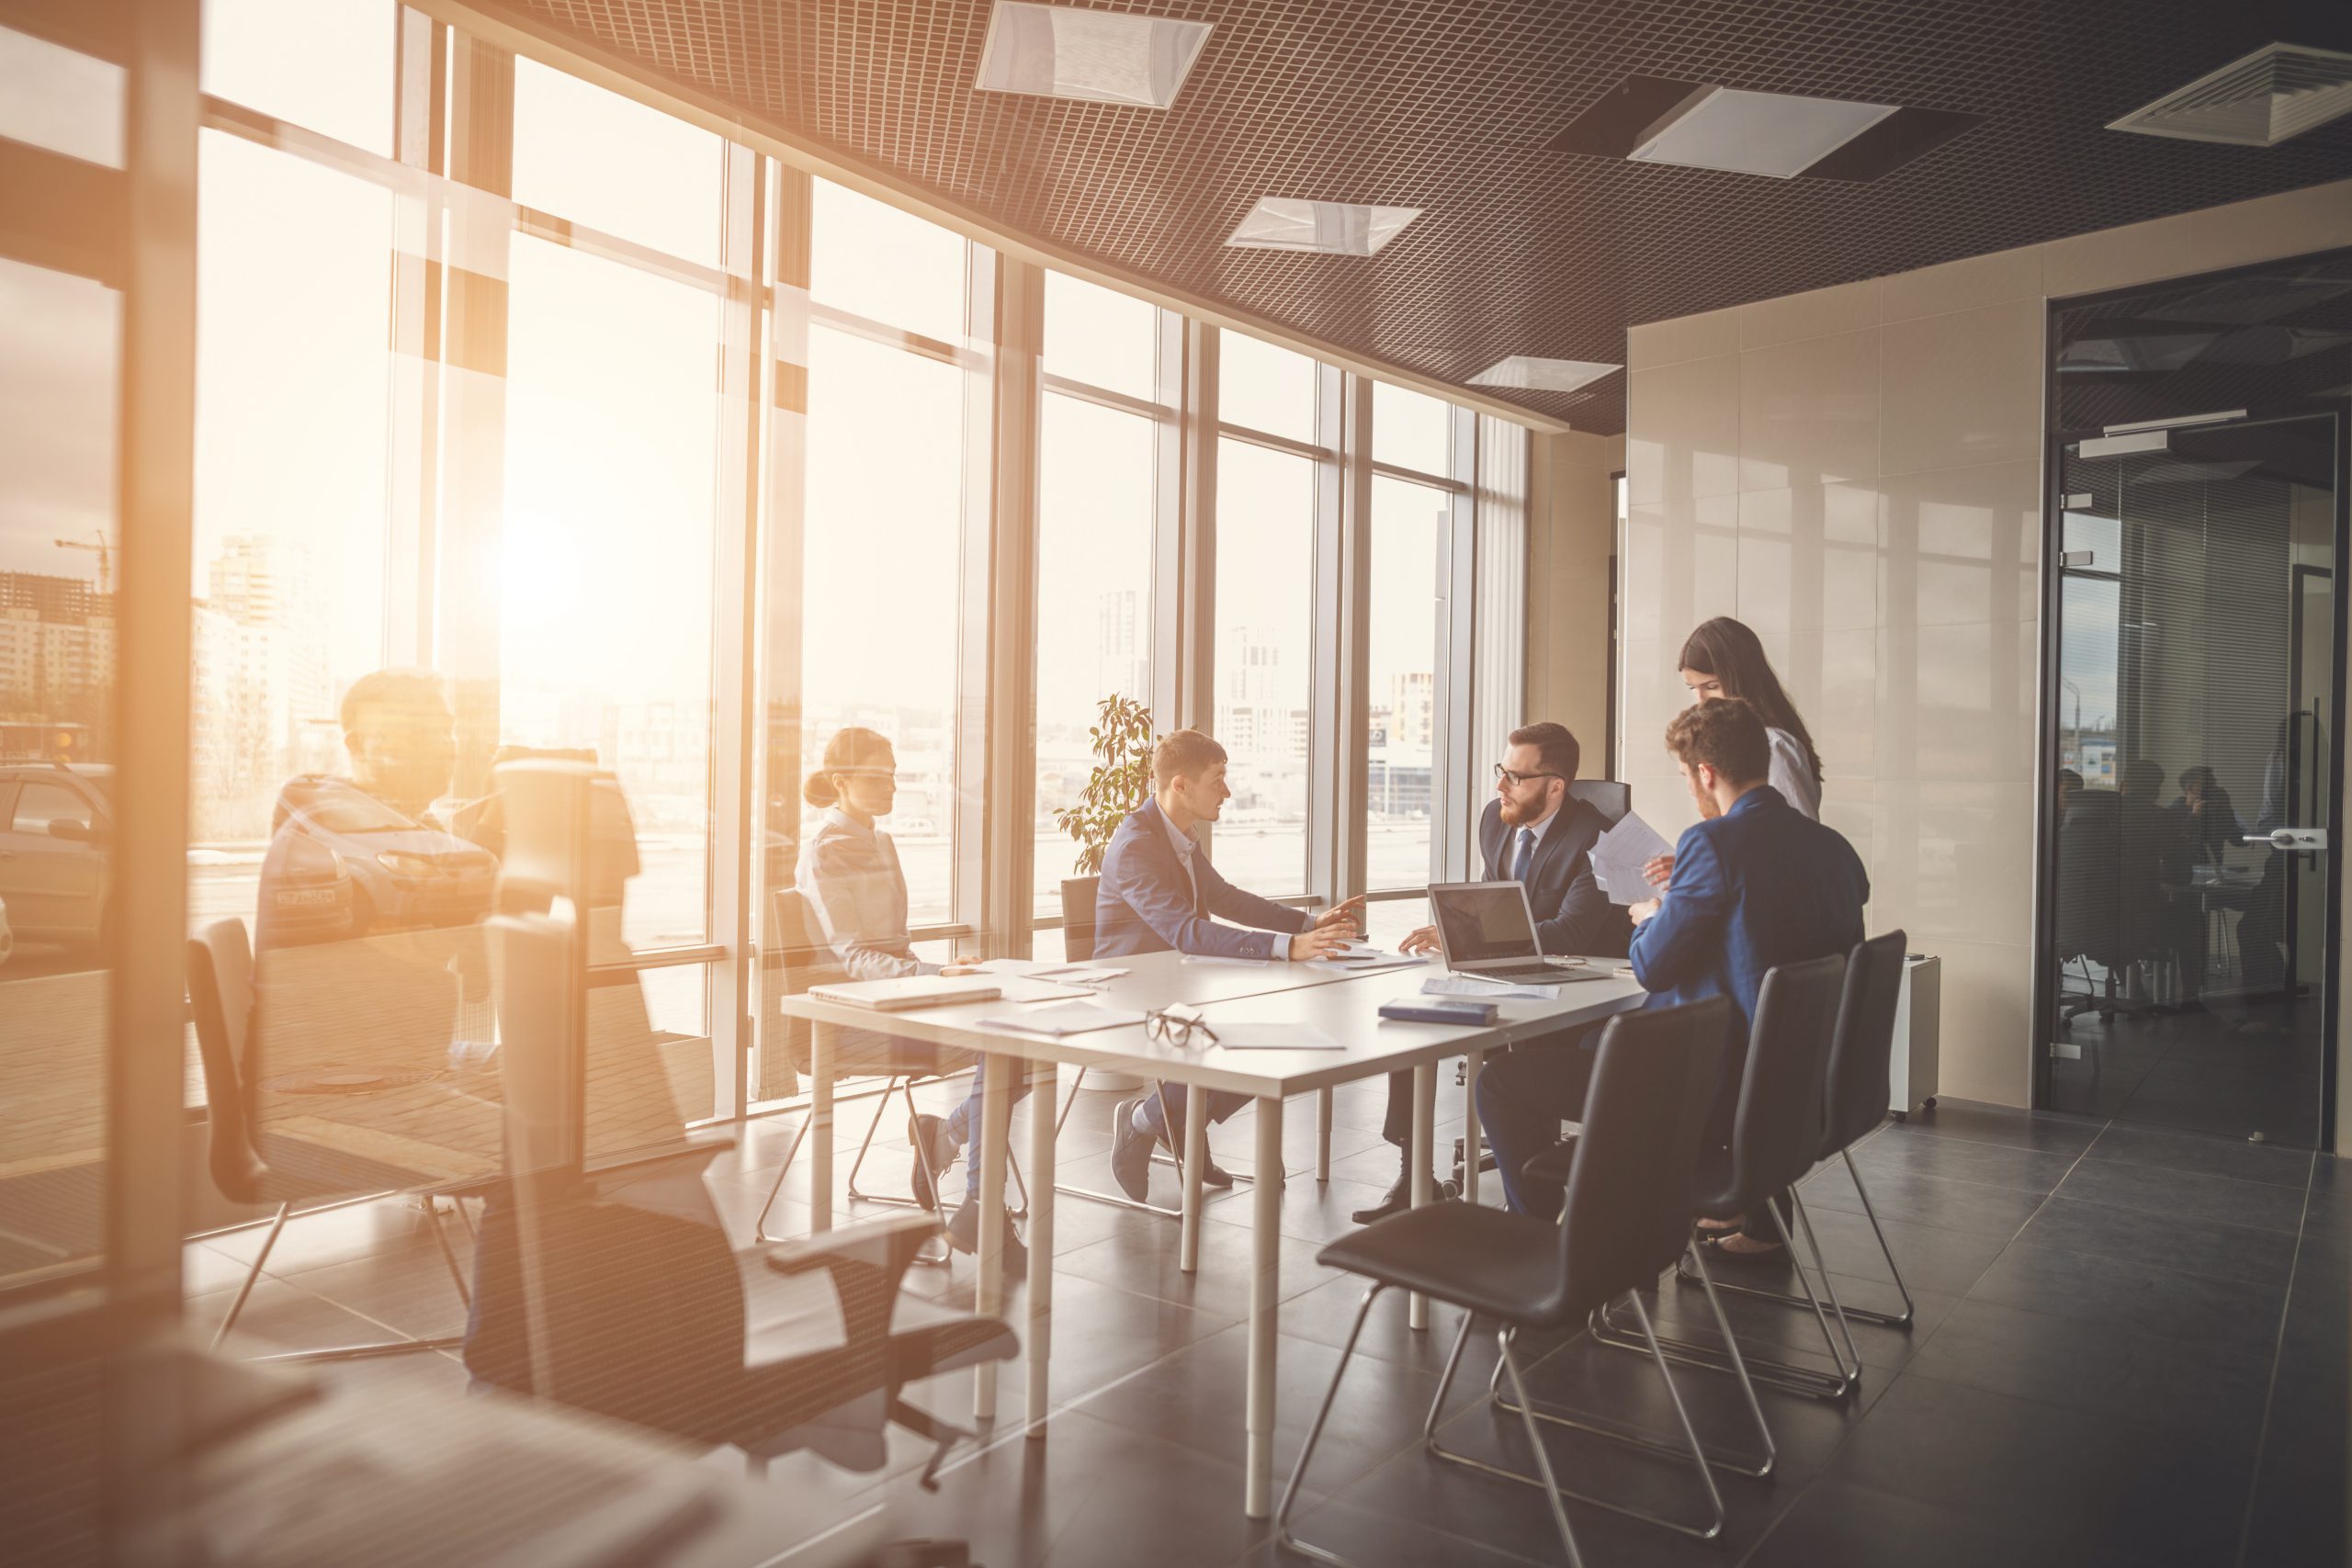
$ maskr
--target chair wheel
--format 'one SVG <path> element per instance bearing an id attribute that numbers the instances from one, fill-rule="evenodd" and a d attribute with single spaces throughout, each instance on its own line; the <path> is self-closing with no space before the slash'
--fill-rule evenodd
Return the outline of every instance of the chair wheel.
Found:
<path id="1" fill-rule="evenodd" d="M 1895 1111 L 1891 1112 L 1892 1121 L 1899 1124 L 1907 1122 L 1908 1112 L 1904 1111 Z"/>
<path id="2" fill-rule="evenodd" d="M 1461 1181 L 1449 1179 L 1439 1184 L 1437 1190 L 1437 1195 L 1440 1200 L 1448 1201 L 1460 1200 L 1463 1195 L 1463 1187 Z"/>
<path id="3" fill-rule="evenodd" d="M 1922 1103 L 1922 1110 L 1933 1110 L 1937 1103 L 1937 1097 L 1929 1096 L 1925 1099 Z"/>

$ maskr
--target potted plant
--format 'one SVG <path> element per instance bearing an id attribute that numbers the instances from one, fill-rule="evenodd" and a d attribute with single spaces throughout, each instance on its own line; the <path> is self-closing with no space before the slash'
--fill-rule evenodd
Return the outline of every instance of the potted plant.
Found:
<path id="1" fill-rule="evenodd" d="M 1056 823 L 1079 845 L 1071 876 L 1060 883 L 1066 956 L 1075 961 L 1091 956 L 1099 875 L 1109 843 L 1123 819 L 1151 795 L 1154 736 L 1150 712 L 1143 703 L 1114 694 L 1100 702 L 1096 723 L 1090 728 L 1091 750 L 1096 760 L 1075 806 L 1055 811 Z M 1142 1080 L 1128 1075 L 1095 1071 L 1092 1076 L 1096 1088 L 1133 1090 Z"/>

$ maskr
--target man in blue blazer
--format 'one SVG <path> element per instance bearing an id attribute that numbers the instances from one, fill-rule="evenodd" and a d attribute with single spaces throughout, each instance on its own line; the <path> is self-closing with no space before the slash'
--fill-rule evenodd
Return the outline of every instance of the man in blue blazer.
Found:
<path id="1" fill-rule="evenodd" d="M 1628 952 L 1635 976 L 1661 1007 L 1718 995 L 1730 998 L 1733 1015 L 1721 1068 L 1711 1092 L 1710 1144 L 1727 1143 L 1746 1056 L 1748 1028 L 1764 975 L 1771 966 L 1847 953 L 1862 939 L 1868 880 L 1859 857 L 1841 835 L 1802 816 L 1768 784 L 1771 746 L 1762 720 L 1746 702 L 1729 699 L 1685 708 L 1668 726 L 1666 738 L 1702 818 L 1678 842 L 1670 884 L 1660 897 L 1632 907 L 1635 929 Z M 1555 1140 L 1559 1121 L 1579 1115 L 1589 1064 L 1560 1060 L 1589 1052 L 1552 1050 L 1508 1056 L 1482 1075 L 1480 1107 L 1493 1140 L 1507 1194 L 1515 1208 L 1542 1213 L 1557 1196 L 1521 1190 L 1518 1177 L 1527 1159 Z M 1726 1237 L 1715 1245 L 1727 1257 L 1758 1256 L 1777 1248 L 1769 1226 L 1759 1222 L 1755 1236 Z"/>
<path id="2" fill-rule="evenodd" d="M 1598 808 L 1568 793 L 1580 763 L 1580 744 L 1565 726 L 1545 720 L 1511 731 L 1503 759 L 1496 764 L 1496 795 L 1486 806 L 1478 827 L 1484 880 L 1524 883 L 1539 949 L 1544 954 L 1623 957 L 1631 932 L 1627 912 L 1599 887 L 1590 870 L 1589 851 L 1611 824 Z M 1391 1073 L 1383 1133 L 1386 1142 L 1407 1151 L 1411 1126 L 1411 1072 Z M 1378 1203 L 1352 1214 L 1356 1222 L 1368 1224 L 1411 1205 L 1409 1151 L 1395 1184 Z M 1442 950 L 1434 925 L 1414 931 L 1399 945 L 1404 953 L 1433 953 Z M 1558 1042 L 1532 1042 L 1530 1048 L 1544 1048 Z"/>
<path id="3" fill-rule="evenodd" d="M 1231 793 L 1226 782 L 1227 755 L 1221 745 L 1198 731 L 1184 728 L 1160 739 L 1154 754 L 1155 797 L 1125 818 L 1106 851 L 1098 894 L 1094 956 L 1101 959 L 1162 951 L 1263 961 L 1305 961 L 1340 951 L 1359 927 L 1363 900 L 1360 894 L 1317 917 L 1247 893 L 1223 879 L 1191 830 L 1196 822 L 1216 822 Z M 1158 1095 L 1120 1102 L 1114 1114 L 1113 1169 L 1123 1190 L 1138 1201 L 1146 1200 L 1153 1140 L 1176 1147 L 1186 1104 L 1183 1086 L 1169 1086 L 1165 1107 Z M 1210 1120 L 1222 1122 L 1248 1101 L 1243 1095 L 1213 1092 L 1207 1099 Z M 1211 1162 L 1202 1175 L 1209 1185 L 1228 1187 L 1232 1179 Z"/>

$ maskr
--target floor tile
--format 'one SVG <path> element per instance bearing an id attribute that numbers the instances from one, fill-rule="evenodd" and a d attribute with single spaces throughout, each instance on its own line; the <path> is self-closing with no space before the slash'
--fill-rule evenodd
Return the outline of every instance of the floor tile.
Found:
<path id="1" fill-rule="evenodd" d="M 1926 1290 L 1953 1296 L 1962 1296 L 2007 1244 L 2005 1238 L 1908 1224 L 1882 1217 L 1880 1226 L 1905 1281 L 1916 1291 Z M 1841 1276 L 1871 1279 L 1881 1277 L 1886 1266 L 1879 1238 L 1868 1218 L 1858 1213 L 1809 1206 L 1815 1233 L 1833 1269 Z"/>
<path id="2" fill-rule="evenodd" d="M 2052 1316 L 2080 1325 L 2227 1350 L 2245 1364 L 2267 1366 L 2285 1294 L 2280 1287 L 2182 1272 L 2148 1258 L 2104 1256 L 2020 1242 L 2006 1249 L 1969 1292 L 1970 1299 Z"/>
<path id="3" fill-rule="evenodd" d="M 1982 1568 L 1996 1562 L 2007 1568 L 2132 1568 L 2132 1560 L 2041 1537 L 2007 1522 L 1998 1512 L 1951 1509 L 1854 1484 L 1826 1481 L 1810 1487 L 1744 1562 L 1747 1568 L 1880 1568 L 1892 1563 L 1906 1568 Z"/>
<path id="4" fill-rule="evenodd" d="M 2051 1198 L 2018 1237 L 2025 1244 L 2131 1259 L 2158 1258 L 2176 1270 L 2283 1287 L 2292 1269 L 2296 1238 L 2275 1232 L 2205 1222 L 2106 1203 L 2069 1199 L 2063 1192 Z"/>
<path id="5" fill-rule="evenodd" d="M 2040 1205 L 2043 1196 L 2035 1192 L 1880 1167 L 1865 1169 L 1863 1179 L 1872 1209 L 1883 1223 L 1889 1220 L 2006 1239 L 2015 1235 Z M 1824 1168 L 1802 1185 L 1801 1192 L 1808 1208 L 1863 1213 L 1863 1204 L 1850 1174 L 1839 1164 Z"/>
<path id="6" fill-rule="evenodd" d="M 1831 1477 L 1965 1514 L 2001 1517 L 2081 1557 L 2107 1551 L 2165 1562 L 2227 1563 L 2234 1552 L 2253 1472 L 2250 1451 L 2120 1417 L 2092 1415 L 1907 1374 L 1895 1382 L 1839 1452 Z"/>
<path id="7" fill-rule="evenodd" d="M 1850 1151 L 1868 1185 L 1883 1170 L 2010 1189 L 2043 1195 L 2054 1188 L 2081 1155 L 2072 1151 L 2050 1151 L 1977 1142 L 1959 1137 L 1905 1134 L 1884 1133 L 1863 1141 Z M 1831 1160 L 1825 1168 L 1838 1169 L 1842 1162 Z"/>
<path id="8" fill-rule="evenodd" d="M 1907 1368 L 1907 1376 L 1929 1378 L 2093 1414 L 2154 1425 L 2171 1424 L 2209 1439 L 2250 1449 L 2262 1428 L 2272 1373 L 2267 1359 L 2233 1354 L 2229 1349 L 2133 1333 L 2117 1326 L 2058 1318 L 1973 1299 L 1960 1303 L 1926 1341 Z"/>
<path id="9" fill-rule="evenodd" d="M 2090 1146 L 2103 1123 L 2098 1120 L 1942 1098 L 1933 1109 L 1921 1111 L 1879 1134 L 1886 1137 L 1941 1136 L 2048 1152 L 2079 1153 Z"/>
<path id="10" fill-rule="evenodd" d="M 2087 1160 L 2156 1167 L 2279 1185 L 2301 1190 L 2308 1185 L 2313 1160 L 2312 1153 L 2204 1134 L 2119 1123 L 2110 1124 L 2085 1156 Z"/>
<path id="11" fill-rule="evenodd" d="M 2171 1168 L 2086 1160 L 2057 1189 L 2060 1197 L 2140 1210 L 2178 1220 L 2201 1221 L 2274 1231 L 2292 1237 L 2301 1228 L 2305 1200 L 2301 1189 Z"/>

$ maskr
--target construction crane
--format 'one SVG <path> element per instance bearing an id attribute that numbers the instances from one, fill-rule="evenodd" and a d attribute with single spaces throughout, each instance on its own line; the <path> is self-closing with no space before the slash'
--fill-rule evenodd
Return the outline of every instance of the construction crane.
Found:
<path id="1" fill-rule="evenodd" d="M 98 586 L 102 595 L 111 592 L 111 563 L 110 547 L 103 530 L 95 531 L 94 540 L 81 540 L 59 538 L 52 541 L 55 547 L 92 551 L 97 555 Z"/>

